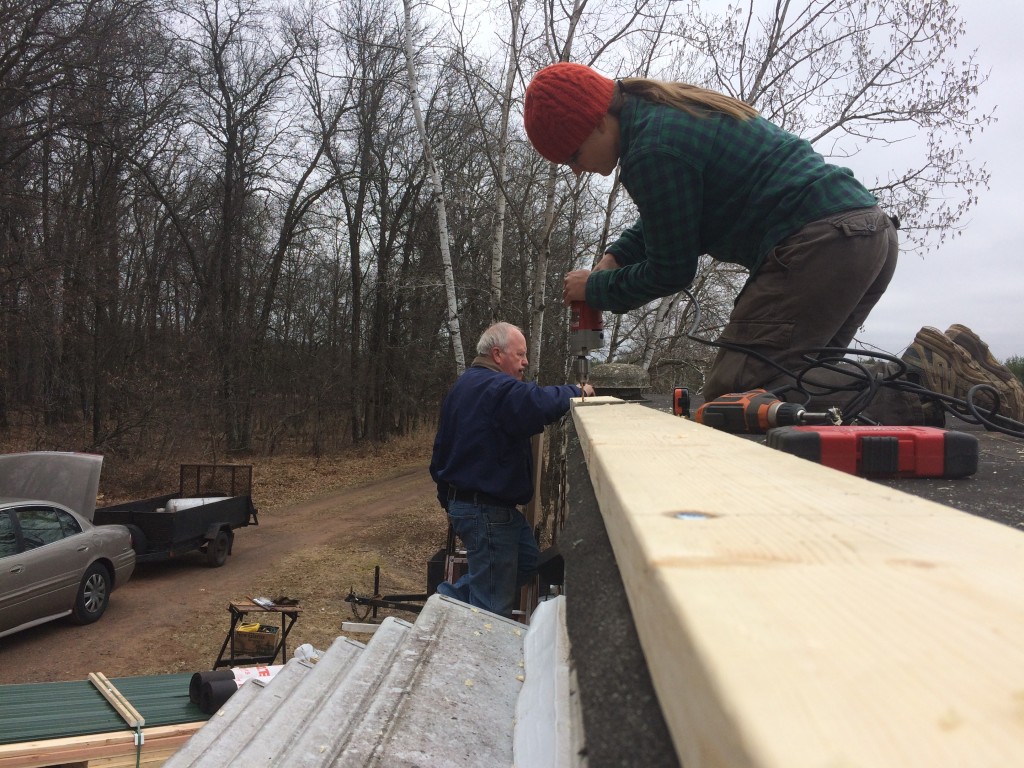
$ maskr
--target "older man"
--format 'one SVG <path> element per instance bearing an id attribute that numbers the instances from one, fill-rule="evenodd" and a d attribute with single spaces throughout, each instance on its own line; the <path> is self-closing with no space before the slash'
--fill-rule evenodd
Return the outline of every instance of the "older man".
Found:
<path id="1" fill-rule="evenodd" d="M 517 587 L 527 583 L 536 571 L 539 551 L 529 523 L 517 507 L 530 501 L 535 483 L 530 439 L 568 411 L 570 398 L 595 393 L 589 384 L 582 389 L 573 385 L 541 386 L 521 380 L 528 365 L 526 340 L 520 328 L 502 321 L 489 327 L 479 338 L 474 362 L 455 382 L 443 403 L 429 472 L 437 485 L 439 501 L 446 511 L 456 534 L 467 549 L 468 572 L 454 584 L 442 582 L 437 592 L 504 616 L 512 615 Z"/>

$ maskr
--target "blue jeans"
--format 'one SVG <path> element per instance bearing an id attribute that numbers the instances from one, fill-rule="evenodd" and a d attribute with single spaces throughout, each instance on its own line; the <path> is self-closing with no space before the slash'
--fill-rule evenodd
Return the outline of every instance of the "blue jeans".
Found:
<path id="1" fill-rule="evenodd" d="M 516 508 L 499 507 L 452 500 L 448 505 L 448 515 L 454 531 L 466 548 L 468 571 L 454 584 L 443 582 L 437 588 L 438 593 L 506 617 L 511 616 L 516 600 L 517 588 L 529 582 L 537 571 L 539 550 L 531 528 L 524 515 Z"/>

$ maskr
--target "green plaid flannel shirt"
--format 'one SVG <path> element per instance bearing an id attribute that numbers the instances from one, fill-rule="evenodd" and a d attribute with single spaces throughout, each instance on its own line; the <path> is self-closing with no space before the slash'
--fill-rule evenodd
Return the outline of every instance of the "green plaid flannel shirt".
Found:
<path id="1" fill-rule="evenodd" d="M 807 224 L 834 213 L 876 205 L 876 198 L 853 177 L 851 170 L 829 164 L 808 143 L 760 117 L 741 121 L 715 111 L 701 116 L 629 96 L 620 115 L 621 134 L 620 179 L 636 205 L 641 217 L 608 248 L 622 268 L 591 273 L 586 285 L 586 301 L 593 307 L 621 313 L 690 286 L 702 254 L 746 267 L 753 275 L 767 253 L 778 243 Z"/>

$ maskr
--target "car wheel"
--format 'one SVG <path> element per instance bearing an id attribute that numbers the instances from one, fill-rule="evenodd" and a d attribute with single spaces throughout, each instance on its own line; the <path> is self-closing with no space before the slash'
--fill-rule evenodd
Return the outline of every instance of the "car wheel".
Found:
<path id="1" fill-rule="evenodd" d="M 210 567 L 219 567 L 225 564 L 230 547 L 231 541 L 231 536 L 227 531 L 219 530 L 214 540 L 208 543 L 206 551 L 207 563 Z"/>
<path id="2" fill-rule="evenodd" d="M 73 617 L 76 623 L 85 624 L 94 622 L 102 616 L 108 605 L 111 586 L 111 577 L 109 572 L 101 563 L 93 563 L 86 571 L 79 588 L 73 611 Z"/>

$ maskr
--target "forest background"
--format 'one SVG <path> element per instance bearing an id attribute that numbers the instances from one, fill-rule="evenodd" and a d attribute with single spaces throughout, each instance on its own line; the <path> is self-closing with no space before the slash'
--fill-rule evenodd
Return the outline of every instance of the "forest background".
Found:
<path id="1" fill-rule="evenodd" d="M 0 0 L 0 434 L 22 449 L 88 450 L 157 467 L 191 458 L 296 452 L 315 456 L 411 433 L 433 422 L 442 396 L 472 354 L 478 334 L 493 318 L 511 321 L 527 330 L 533 380 L 556 384 L 568 380 L 567 312 L 559 303 L 562 274 L 591 264 L 635 212 L 614 178 L 579 177 L 540 159 L 524 138 L 521 115 L 523 89 L 535 70 L 559 59 L 590 63 L 608 75 L 687 80 L 741 98 L 839 164 L 888 168 L 884 176 L 863 179 L 901 223 L 901 249 L 925 253 L 954 235 L 988 184 L 989 172 L 964 150 L 993 117 L 977 103 L 986 75 L 974 52 L 958 49 L 965 30 L 956 5 L 942 0 L 826 0 L 734 3 L 675 0 L 510 0 L 458 6 L 371 0 Z M 623 315 L 606 317 L 608 344 L 596 359 L 635 363 L 650 371 L 653 389 L 700 385 L 713 350 L 689 338 L 696 308 L 677 296 Z M 734 267 L 704 262 L 692 289 L 702 309 L 696 335 L 715 338 L 746 275 Z"/>

